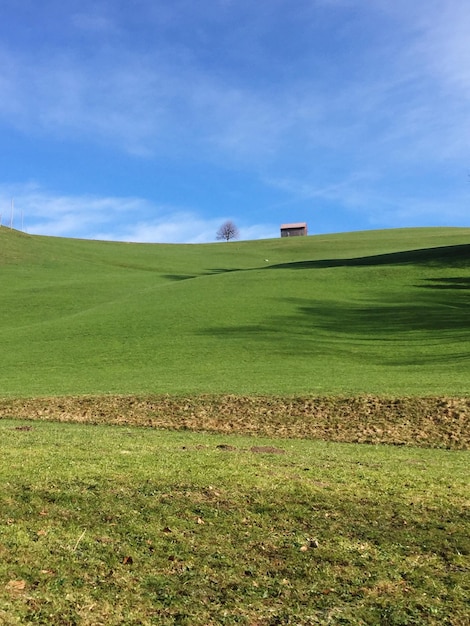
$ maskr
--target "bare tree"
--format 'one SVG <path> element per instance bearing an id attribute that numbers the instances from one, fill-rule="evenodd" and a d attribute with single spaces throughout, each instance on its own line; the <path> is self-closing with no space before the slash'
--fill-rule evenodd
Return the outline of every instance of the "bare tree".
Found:
<path id="1" fill-rule="evenodd" d="M 217 240 L 224 240 L 228 242 L 232 239 L 237 239 L 239 236 L 239 231 L 237 227 L 232 220 L 228 220 L 221 225 L 217 232 L 216 236 Z"/>

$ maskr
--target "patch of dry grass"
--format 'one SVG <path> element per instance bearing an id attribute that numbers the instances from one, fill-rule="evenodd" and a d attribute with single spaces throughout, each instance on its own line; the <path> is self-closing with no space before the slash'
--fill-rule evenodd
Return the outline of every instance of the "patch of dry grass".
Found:
<path id="1" fill-rule="evenodd" d="M 129 425 L 176 430 L 246 434 L 272 437 L 317 439 L 336 442 L 407 445 L 453 449 L 470 449 L 470 397 L 385 398 L 373 396 L 341 397 L 280 397 L 264 396 L 206 395 L 186 397 L 160 396 L 110 396 L 62 397 L 0 400 L 0 418 L 16 418 L 99 424 Z"/>

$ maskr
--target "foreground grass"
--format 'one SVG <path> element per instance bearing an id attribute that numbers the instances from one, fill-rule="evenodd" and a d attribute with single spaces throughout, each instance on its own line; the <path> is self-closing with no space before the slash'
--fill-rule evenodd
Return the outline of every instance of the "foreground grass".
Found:
<path id="1" fill-rule="evenodd" d="M 0 419 L 2 454 L 0 458 L 0 623 L 10 626 L 36 623 L 57 626 L 183 624 L 191 625 L 242 624 L 257 626 L 280 624 L 468 624 L 469 577 L 468 452 L 382 446 L 368 446 L 283 439 L 271 440 L 229 435 L 158 431 L 153 429 L 52 423 Z"/>

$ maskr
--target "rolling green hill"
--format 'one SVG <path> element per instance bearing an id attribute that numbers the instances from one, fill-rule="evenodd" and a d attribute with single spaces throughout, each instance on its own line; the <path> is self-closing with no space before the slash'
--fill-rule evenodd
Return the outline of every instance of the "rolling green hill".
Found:
<path id="1" fill-rule="evenodd" d="M 122 394 L 168 393 L 315 394 L 470 395 L 470 229 L 401 229 L 284 239 L 192 245 L 132 244 L 32 236 L 0 227 L 1 306 L 0 311 L 0 393 L 1 397 L 115 393 Z"/>

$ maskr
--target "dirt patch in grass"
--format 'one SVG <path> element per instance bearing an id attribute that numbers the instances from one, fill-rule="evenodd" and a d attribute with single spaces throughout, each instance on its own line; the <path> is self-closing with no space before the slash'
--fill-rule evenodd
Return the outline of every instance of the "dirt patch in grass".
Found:
<path id="1" fill-rule="evenodd" d="M 355 443 L 408 445 L 454 449 L 470 449 L 470 397 L 387 398 L 372 396 L 344 397 L 305 397 L 239 396 L 231 395 L 179 397 L 163 396 L 109 396 L 57 397 L 29 399 L 0 399 L 0 418 L 14 418 L 77 422 L 95 424 L 129 425 L 154 428 L 244 434 L 281 438 L 306 438 Z"/>
<path id="2" fill-rule="evenodd" d="M 254 446 L 250 448 L 250 452 L 257 454 L 284 454 L 285 450 L 277 448 L 270 446 Z"/>

